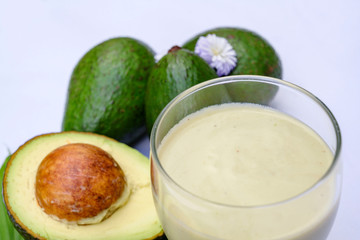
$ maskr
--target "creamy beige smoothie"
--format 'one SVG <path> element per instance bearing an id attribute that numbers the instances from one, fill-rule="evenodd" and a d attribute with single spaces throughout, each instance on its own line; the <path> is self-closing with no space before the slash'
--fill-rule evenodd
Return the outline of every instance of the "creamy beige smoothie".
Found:
<path id="1" fill-rule="evenodd" d="M 251 239 L 256 240 L 301 239 L 312 240 L 325 239 L 333 219 L 338 199 L 334 199 L 336 186 L 335 175 L 325 178 L 325 182 L 306 194 L 301 195 L 296 199 L 288 200 L 306 191 L 320 180 L 329 169 L 333 160 L 333 154 L 325 142 L 311 129 L 296 119 L 272 109 L 252 104 L 231 103 L 206 108 L 188 116 L 173 128 L 163 140 L 158 150 L 158 156 L 166 172 L 176 183 L 192 195 L 224 206 L 223 210 L 206 206 L 196 214 L 182 210 L 181 205 L 191 204 L 169 195 L 165 196 L 168 212 L 163 213 L 164 228 L 170 240 L 183 239 Z"/>

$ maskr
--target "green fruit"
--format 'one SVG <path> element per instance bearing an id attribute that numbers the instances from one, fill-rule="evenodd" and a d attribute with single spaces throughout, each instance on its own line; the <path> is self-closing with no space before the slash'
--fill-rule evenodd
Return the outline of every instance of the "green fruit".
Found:
<path id="1" fill-rule="evenodd" d="M 175 46 L 163 57 L 158 62 L 153 69 L 149 77 L 145 99 L 146 126 L 149 134 L 157 117 L 165 106 L 177 95 L 190 87 L 206 80 L 212 79 L 217 77 L 215 71 L 200 57 L 188 50 Z"/>
<path id="2" fill-rule="evenodd" d="M 25 239 L 91 240 L 107 240 L 130 239 L 136 240 L 151 239 L 163 239 L 164 235 L 153 203 L 149 173 L 150 169 L 149 160 L 135 149 L 108 137 L 92 133 L 69 132 L 64 132 L 40 135 L 28 141 L 17 150 L 11 157 L 6 166 L 3 182 L 3 196 L 7 212 L 15 227 Z M 119 180 L 111 175 L 103 174 L 98 177 L 102 172 L 109 173 L 108 169 L 115 169 L 120 167 L 125 177 L 125 189 L 118 199 L 120 200 L 125 193 L 126 199 L 111 215 L 106 215 L 105 219 L 99 222 L 93 221 L 84 225 L 69 220 L 47 212 L 49 208 L 71 200 L 76 203 L 66 205 L 58 210 L 69 214 L 98 211 L 93 204 L 86 203 L 83 207 L 79 207 L 86 197 L 96 196 L 95 205 L 102 206 L 107 198 L 96 195 L 109 189 L 94 187 L 106 181 L 112 183 Z M 52 199 L 48 205 L 41 205 L 43 197 L 51 197 L 55 190 L 57 197 Z M 104 162 L 104 158 L 113 159 L 113 163 L 104 168 L 99 166 Z M 43 182 L 50 191 L 45 193 L 38 190 Z M 90 220 L 97 220 L 107 208 L 92 216 Z M 44 159 L 56 160 L 57 165 L 46 165 Z M 95 174 L 84 174 L 87 169 L 93 169 Z M 88 152 L 81 146 L 91 147 Z M 66 187 L 67 191 L 57 191 Z M 65 148 L 72 151 L 64 151 Z"/>
<path id="3" fill-rule="evenodd" d="M 147 80 L 151 70 L 155 63 L 154 54 L 152 50 L 142 42 L 131 38 L 121 37 L 108 40 L 99 44 L 87 52 L 80 60 L 73 71 L 69 86 L 66 106 L 62 128 L 63 131 L 72 131 L 91 132 L 104 135 L 129 144 L 145 132 L 144 101 Z"/>
<path id="4" fill-rule="evenodd" d="M 8 215 L 7 216 L 7 211 L 3 201 L 1 201 L 0 204 L 0 230 L 1 228 L 0 235 L 0 239 L 19 240 L 24 240 L 21 236 L 16 230 L 13 225 Z M 2 166 L 0 170 L 0 192 L 2 193 L 3 178 L 6 165 L 11 156 L 8 156 Z"/>
<path id="5" fill-rule="evenodd" d="M 211 29 L 201 33 L 192 38 L 183 45 L 183 48 L 194 51 L 196 43 L 200 36 L 206 36 L 209 34 L 215 34 L 216 36 L 226 38 L 233 48 L 237 55 L 237 64 L 230 74 L 231 75 L 260 75 L 278 78 L 282 78 L 282 68 L 280 59 L 272 46 L 263 38 L 254 32 L 247 30 L 238 28 L 224 27 Z"/>
<path id="6" fill-rule="evenodd" d="M 219 28 L 211 29 L 197 35 L 185 43 L 183 47 L 187 49 L 194 50 L 196 43 L 200 36 L 206 36 L 209 34 L 215 34 L 216 36 L 226 38 L 233 48 L 237 56 L 237 63 L 235 67 L 229 75 L 259 75 L 277 78 L 282 78 L 282 68 L 280 59 L 275 50 L 266 40 L 257 34 L 251 31 L 239 28 L 229 27 L 221 27 Z M 233 84 L 227 91 L 232 100 L 238 102 L 244 102 L 262 104 L 268 104 L 278 91 L 277 85 L 271 86 L 258 82 L 248 82 L 250 83 Z"/>

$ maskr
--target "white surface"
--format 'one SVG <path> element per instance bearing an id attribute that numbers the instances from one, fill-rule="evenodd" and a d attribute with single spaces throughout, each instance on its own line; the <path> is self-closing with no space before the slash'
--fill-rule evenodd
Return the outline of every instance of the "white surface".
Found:
<path id="1" fill-rule="evenodd" d="M 327 104 L 339 121 L 343 136 L 344 179 L 342 200 L 336 221 L 328 240 L 352 240 L 360 239 L 360 203 L 360 164 L 356 156 L 358 145 L 360 114 L 359 106 L 360 100 L 360 2 L 356 0 L 330 1 L 324 0 L 269 1 L 203 0 L 195 1 L 185 0 L 176 2 L 156 0 L 91 1 L 80 0 L 74 1 L 66 0 L 62 1 L 46 0 L 18 1 L 0 0 L 0 163 L 7 156 L 8 150 L 12 152 L 27 140 L 36 135 L 60 130 L 63 114 L 68 83 L 73 68 L 83 54 L 97 44 L 112 37 L 121 36 L 128 36 L 140 39 L 152 47 L 158 53 L 164 52 L 174 45 L 180 45 L 197 33 L 217 26 L 236 26 L 253 30 L 268 40 L 278 52 L 282 60 L 285 80 L 298 84 L 316 95 Z M 144 139 L 138 146 L 144 154 L 148 154 L 148 140 Z"/>

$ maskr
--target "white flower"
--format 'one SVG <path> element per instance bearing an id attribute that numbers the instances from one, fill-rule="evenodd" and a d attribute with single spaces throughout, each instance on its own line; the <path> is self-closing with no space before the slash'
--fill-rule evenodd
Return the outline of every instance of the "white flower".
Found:
<path id="1" fill-rule="evenodd" d="M 228 75 L 231 71 L 235 67 L 237 62 L 236 53 L 226 39 L 221 37 L 218 37 L 214 34 L 210 34 L 205 37 L 201 36 L 198 40 L 195 47 L 195 53 L 204 59 L 212 68 L 216 69 L 217 75 L 220 76 Z"/>

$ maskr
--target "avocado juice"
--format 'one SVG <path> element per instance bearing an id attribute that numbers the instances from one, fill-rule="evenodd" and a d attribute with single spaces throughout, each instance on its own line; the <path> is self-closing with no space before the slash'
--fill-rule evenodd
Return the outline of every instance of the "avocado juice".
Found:
<path id="1" fill-rule="evenodd" d="M 338 201 L 336 190 L 336 171 L 325 179 L 323 183 L 304 194 L 325 175 L 332 164 L 333 154 L 325 142 L 311 129 L 299 121 L 289 116 L 271 109 L 252 104 L 238 104 L 233 103 L 205 108 L 186 117 L 171 129 L 162 141 L 158 151 L 158 158 L 169 177 L 184 191 L 187 197 L 179 198 L 184 195 L 173 193 L 167 196 L 158 208 L 162 208 L 160 217 L 165 224 L 163 229 L 171 240 L 227 239 L 278 240 L 282 239 L 307 240 L 325 240 L 335 216 Z M 196 202 L 196 208 L 191 206 L 191 202 Z"/>

